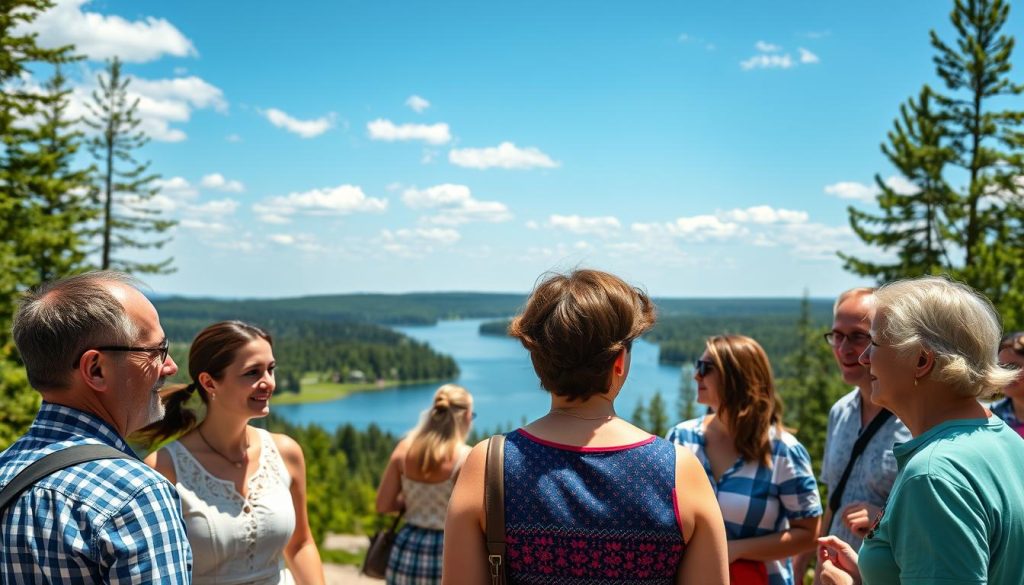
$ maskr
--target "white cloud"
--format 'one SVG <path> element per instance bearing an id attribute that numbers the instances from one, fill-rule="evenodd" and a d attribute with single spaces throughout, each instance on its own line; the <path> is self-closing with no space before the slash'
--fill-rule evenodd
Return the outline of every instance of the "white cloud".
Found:
<path id="1" fill-rule="evenodd" d="M 226 136 L 225 140 L 232 143 L 237 143 L 242 142 L 242 139 L 240 135 L 235 133 L 233 133 Z"/>
<path id="2" fill-rule="evenodd" d="M 154 186 L 160 190 L 160 193 L 169 197 L 180 199 L 193 199 L 199 195 L 198 190 L 187 180 L 179 176 L 166 179 L 158 179 L 154 182 Z"/>
<path id="3" fill-rule="evenodd" d="M 617 218 L 612 216 L 594 217 L 584 217 L 577 215 L 562 215 L 552 214 L 546 224 L 549 228 L 567 231 L 576 234 L 586 234 L 606 237 L 620 230 L 621 224 Z"/>
<path id="4" fill-rule="evenodd" d="M 301 120 L 293 117 L 281 110 L 274 108 L 270 108 L 260 111 L 262 115 L 276 127 L 284 129 L 303 138 L 313 138 L 326 132 L 335 125 L 336 115 L 332 112 L 322 117 L 310 120 Z"/>
<path id="5" fill-rule="evenodd" d="M 776 68 L 787 69 L 793 67 L 794 64 L 790 54 L 781 55 L 773 54 L 759 54 L 741 62 L 741 68 L 745 70 L 760 69 L 772 69 Z"/>
<path id="6" fill-rule="evenodd" d="M 150 16 L 139 20 L 129 21 L 122 17 L 82 11 L 89 0 L 58 0 L 53 8 L 39 14 L 35 21 L 26 26 L 29 31 L 37 33 L 40 45 L 47 47 L 75 45 L 76 51 L 94 60 L 101 60 L 118 56 L 122 61 L 138 63 L 153 61 L 165 55 L 180 57 L 197 56 L 197 52 L 191 41 L 167 20 Z"/>
<path id="7" fill-rule="evenodd" d="M 218 217 L 228 215 L 232 215 L 240 205 L 238 201 L 231 199 L 223 199 L 210 201 L 200 204 L 190 206 L 187 211 L 190 213 L 199 214 Z"/>
<path id="8" fill-rule="evenodd" d="M 560 163 L 553 160 L 546 154 L 535 147 L 520 148 L 510 142 L 503 142 L 496 147 L 454 149 L 449 152 L 449 161 L 457 166 L 480 169 L 486 169 L 495 167 L 509 169 L 553 168 L 560 167 Z"/>
<path id="9" fill-rule="evenodd" d="M 805 64 L 815 64 L 820 62 L 820 58 L 816 55 L 810 51 L 802 47 L 798 48 L 799 56 L 800 63 Z"/>
<path id="10" fill-rule="evenodd" d="M 281 234 L 272 234 L 268 236 L 268 240 L 279 245 L 291 247 L 306 252 L 320 252 L 325 250 L 324 246 L 318 243 L 313 235 L 305 234 L 295 234 L 297 235 L 279 233 Z"/>
<path id="11" fill-rule="evenodd" d="M 767 52 L 772 53 L 781 51 L 782 48 L 780 46 L 763 41 L 757 41 L 755 47 L 758 51 L 763 52 Z"/>
<path id="12" fill-rule="evenodd" d="M 533 220 L 529 220 L 525 222 L 525 227 L 528 229 L 532 230 L 536 230 L 540 228 L 540 224 L 537 221 Z"/>
<path id="13" fill-rule="evenodd" d="M 383 229 L 376 241 L 379 248 L 393 255 L 409 258 L 420 258 L 434 251 L 436 246 L 450 246 L 461 240 L 461 235 L 457 230 L 450 228 L 422 228 L 408 229 L 404 228 L 396 230 Z"/>
<path id="14" fill-rule="evenodd" d="M 839 198 L 872 203 L 880 192 L 876 184 L 869 185 L 851 181 L 844 181 L 828 185 L 824 189 L 825 193 Z M 884 181 L 886 185 L 897 193 L 905 195 L 913 194 L 919 191 L 918 187 L 903 177 L 895 174 Z"/>
<path id="15" fill-rule="evenodd" d="M 366 124 L 370 139 L 390 142 L 420 140 L 432 144 L 444 144 L 451 141 L 451 136 L 448 124 L 444 123 L 438 123 L 430 125 L 424 124 L 407 124 L 397 125 L 386 119 L 377 119 Z"/>
<path id="16" fill-rule="evenodd" d="M 230 228 L 225 224 L 218 222 L 210 222 L 194 219 L 182 219 L 178 224 L 181 228 L 203 232 L 227 232 Z"/>
<path id="17" fill-rule="evenodd" d="M 213 189 L 225 192 L 238 193 L 244 192 L 245 188 L 243 184 L 237 180 L 227 180 L 221 173 L 213 173 L 203 177 L 200 182 L 201 186 L 208 189 Z"/>
<path id="18" fill-rule="evenodd" d="M 741 209 L 734 209 L 721 214 L 724 219 L 742 223 L 768 224 L 783 223 L 802 223 L 807 221 L 809 216 L 807 212 L 773 208 L 766 205 L 762 205 Z"/>
<path id="19" fill-rule="evenodd" d="M 175 107 L 167 104 L 177 104 L 182 103 L 199 109 L 212 108 L 219 112 L 227 112 L 227 103 L 224 98 L 222 90 L 195 76 L 166 79 L 149 80 L 132 76 L 129 88 L 144 98 L 158 103 L 152 107 Z M 140 101 L 140 109 L 144 108 Z"/>
<path id="20" fill-rule="evenodd" d="M 689 217 L 679 217 L 674 222 L 662 223 L 634 223 L 630 226 L 634 233 L 649 236 L 665 235 L 694 242 L 702 242 L 713 239 L 722 240 L 746 234 L 745 229 L 737 223 L 722 220 L 715 215 L 698 215 Z"/>
<path id="21" fill-rule="evenodd" d="M 367 197 L 359 186 L 341 185 L 336 187 L 317 189 L 304 192 L 294 192 L 284 196 L 273 197 L 253 205 L 253 211 L 266 223 L 284 223 L 280 220 L 297 213 L 315 216 L 331 216 L 346 215 L 359 212 L 385 212 L 389 203 L 384 199 Z M 266 219 L 275 217 L 276 221 Z"/>
<path id="22" fill-rule="evenodd" d="M 418 113 L 421 113 L 430 107 L 430 102 L 418 95 L 412 95 L 406 100 L 405 105 Z"/>
<path id="23" fill-rule="evenodd" d="M 258 218 L 260 222 L 271 224 L 287 224 L 292 222 L 288 217 L 265 210 L 263 213 L 258 213 Z M 254 210 L 257 208 L 254 205 Z"/>
<path id="24" fill-rule="evenodd" d="M 412 209 L 435 209 L 439 211 L 435 214 L 421 218 L 423 222 L 443 225 L 457 225 L 477 221 L 496 223 L 512 220 L 512 214 L 504 203 L 493 201 L 481 201 L 474 199 L 468 186 L 455 184 L 442 184 L 424 189 L 409 188 L 403 192 L 402 199 L 405 204 Z"/>
<path id="25" fill-rule="evenodd" d="M 138 102 L 137 111 L 141 123 L 139 128 L 154 140 L 164 142 L 180 142 L 187 138 L 187 133 L 171 124 L 188 122 L 194 110 L 211 109 L 222 113 L 227 111 L 228 105 L 220 89 L 200 78 L 194 77 L 150 80 L 127 75 L 129 82 L 127 91 L 128 102 Z M 72 88 L 67 114 L 69 118 L 91 117 L 86 105 L 92 103 L 92 92 L 98 90 L 98 76 L 106 77 L 106 70 L 87 70 L 83 76 L 85 82 Z"/>

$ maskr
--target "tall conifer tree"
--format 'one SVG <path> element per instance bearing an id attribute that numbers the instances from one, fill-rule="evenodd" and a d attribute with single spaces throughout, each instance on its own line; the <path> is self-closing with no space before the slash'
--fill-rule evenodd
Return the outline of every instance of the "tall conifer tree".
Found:
<path id="1" fill-rule="evenodd" d="M 850 208 L 851 226 L 866 243 L 898 252 L 895 263 L 874 263 L 842 254 L 848 270 L 880 280 L 938 272 L 949 273 L 987 294 L 1001 311 L 1008 327 L 1024 327 L 1020 306 L 1024 298 L 1024 248 L 1019 243 L 1024 240 L 1024 164 L 1024 110 L 1019 109 L 1020 100 L 1006 100 L 1024 93 L 1024 86 L 1013 83 L 1010 77 L 1014 38 L 1003 33 L 1010 7 L 1004 0 L 955 0 L 950 18 L 957 35 L 955 41 L 947 44 L 935 31 L 930 32 L 936 70 L 945 87 L 943 92 L 925 87 L 918 99 L 905 105 L 884 150 L 889 159 L 916 188 L 915 194 L 899 194 L 885 187 L 879 196 L 880 216 Z"/>
<path id="2" fill-rule="evenodd" d="M 162 235 L 175 225 L 177 221 L 160 218 L 160 209 L 152 207 L 152 199 L 160 190 L 153 184 L 160 176 L 149 172 L 150 162 L 139 162 L 133 154 L 150 140 L 139 128 L 141 120 L 137 115 L 138 99 L 131 100 L 128 91 L 130 79 L 122 75 L 120 61 L 115 57 L 108 65 L 106 74 L 98 77 L 99 90 L 93 92 L 86 123 L 96 132 L 88 141 L 89 150 L 99 165 L 97 190 L 100 207 L 100 248 L 101 268 L 140 273 L 167 273 L 173 271 L 171 257 L 155 262 L 137 262 L 116 254 L 120 251 L 162 248 L 171 238 Z"/>

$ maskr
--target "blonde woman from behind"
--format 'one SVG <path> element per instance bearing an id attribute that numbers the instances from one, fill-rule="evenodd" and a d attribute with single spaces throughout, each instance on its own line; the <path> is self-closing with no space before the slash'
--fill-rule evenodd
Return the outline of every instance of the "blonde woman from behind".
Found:
<path id="1" fill-rule="evenodd" d="M 474 416 L 472 396 L 464 387 L 446 383 L 436 391 L 431 408 L 425 412 L 419 426 L 399 442 L 392 454 L 379 486 L 376 505 L 379 513 L 405 512 L 405 524 L 397 535 L 387 568 L 386 584 L 393 585 L 440 583 L 441 577 L 445 518 L 449 499 L 461 466 L 470 449 L 465 443 Z"/>

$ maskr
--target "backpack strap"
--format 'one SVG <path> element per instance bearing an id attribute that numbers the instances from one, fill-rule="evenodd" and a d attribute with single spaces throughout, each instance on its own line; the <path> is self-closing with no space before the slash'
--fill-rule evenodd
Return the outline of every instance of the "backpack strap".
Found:
<path id="1" fill-rule="evenodd" d="M 484 500 L 486 543 L 492 585 L 505 585 L 507 568 L 505 564 L 506 554 L 505 525 L 503 456 L 505 435 L 493 435 L 489 440 L 486 456 Z"/>
<path id="2" fill-rule="evenodd" d="M 854 444 L 850 458 L 838 484 L 836 488 L 830 495 L 828 504 L 832 515 L 831 522 L 834 524 L 836 514 L 849 477 L 856 462 L 865 449 L 867 444 L 884 424 L 893 416 L 893 412 L 883 408 L 871 421 L 858 438 Z M 827 528 L 831 530 L 831 525 Z"/>
<path id="3" fill-rule="evenodd" d="M 40 480 L 59 470 L 81 463 L 102 459 L 113 459 L 117 458 L 130 459 L 129 455 L 111 446 L 99 444 L 86 444 L 73 446 L 48 454 L 29 465 L 16 475 L 0 492 L 0 514 L 23 492 Z"/>

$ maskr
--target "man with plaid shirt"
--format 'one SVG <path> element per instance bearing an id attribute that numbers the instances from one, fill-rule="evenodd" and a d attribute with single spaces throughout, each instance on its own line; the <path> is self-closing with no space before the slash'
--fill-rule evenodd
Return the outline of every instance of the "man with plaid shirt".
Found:
<path id="1" fill-rule="evenodd" d="M 177 494 L 172 485 L 136 457 L 123 438 L 164 415 L 159 392 L 165 378 L 178 370 L 168 355 L 166 339 L 154 306 L 137 290 L 131 278 L 114 272 L 94 272 L 46 284 L 25 295 L 14 317 L 13 334 L 31 385 L 42 394 L 43 403 L 29 431 L 0 455 L 0 489 L 21 471 L 45 455 L 76 445 L 103 444 L 122 451 L 126 458 L 97 460 L 70 466 L 43 478 L 21 494 L 0 514 L 0 582 L 25 584 L 46 583 L 134 583 L 187 584 L 191 582 L 191 555 Z"/>

